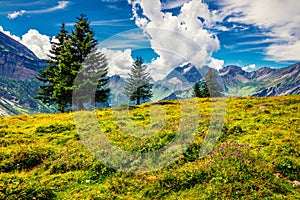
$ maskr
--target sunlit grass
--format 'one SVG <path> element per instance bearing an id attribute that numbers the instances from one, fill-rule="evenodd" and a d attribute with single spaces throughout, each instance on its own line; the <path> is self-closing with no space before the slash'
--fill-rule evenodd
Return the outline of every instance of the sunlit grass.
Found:
<path id="1" fill-rule="evenodd" d="M 227 98 L 226 103 L 226 116 L 222 133 L 213 150 L 205 158 L 199 158 L 199 151 L 208 132 L 212 114 L 211 99 L 198 99 L 198 105 L 192 104 L 195 99 L 188 100 L 185 104 L 175 101 L 167 101 L 163 103 L 149 103 L 129 108 L 125 107 L 81 112 L 82 116 L 93 114 L 99 122 L 100 130 L 108 137 L 110 142 L 127 151 L 145 153 L 157 150 L 164 146 L 169 144 L 180 130 L 180 121 L 183 115 L 189 116 L 181 111 L 181 106 L 185 105 L 187 110 L 199 108 L 198 126 L 195 132 L 195 137 L 188 150 L 173 163 L 159 170 L 137 174 L 117 171 L 104 165 L 95 159 L 82 142 L 82 136 L 77 131 L 73 113 L 57 114 L 23 115 L 0 118 L 0 170 L 0 199 L 80 199 L 232 199 L 300 199 L 299 187 L 294 187 L 293 183 L 300 180 L 300 161 L 299 157 L 300 147 L 300 95 L 262 98 Z"/>

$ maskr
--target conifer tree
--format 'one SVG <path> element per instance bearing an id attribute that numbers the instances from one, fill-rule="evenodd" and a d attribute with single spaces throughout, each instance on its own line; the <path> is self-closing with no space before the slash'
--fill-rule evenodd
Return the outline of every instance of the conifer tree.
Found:
<path id="1" fill-rule="evenodd" d="M 67 104 L 64 99 L 66 99 L 61 87 L 59 90 L 59 85 L 61 85 L 58 77 L 61 71 L 62 65 L 61 67 L 62 61 L 62 52 L 68 52 L 66 43 L 70 38 L 64 24 L 62 24 L 60 31 L 56 37 L 56 40 L 53 42 L 51 42 L 51 46 L 50 55 L 48 55 L 50 59 L 47 60 L 48 65 L 45 70 L 41 70 L 40 74 L 36 78 L 44 84 L 40 86 L 41 90 L 38 93 L 36 98 L 40 100 L 44 103 L 50 105 L 54 103 L 58 104 L 58 110 L 63 113 Z M 59 96 L 58 93 L 62 93 Z"/>
<path id="2" fill-rule="evenodd" d="M 94 33 L 87 18 L 83 13 L 78 17 L 71 35 L 65 30 L 64 23 L 61 27 L 60 33 L 56 36 L 57 42 L 52 42 L 52 48 L 50 52 L 51 53 L 47 68 L 40 73 L 37 77 L 44 84 L 41 89 L 36 98 L 47 104 L 51 104 L 55 103 L 57 105 L 60 112 L 64 112 L 66 109 L 71 107 L 74 88 L 74 82 L 84 61 L 96 46 L 98 42 L 94 37 Z M 101 80 L 98 87 L 96 96 L 98 101 L 106 100 L 105 96 L 99 86 L 106 82 L 106 80 Z M 108 68 L 104 67 L 104 71 L 106 71 L 105 76 Z"/>
<path id="3" fill-rule="evenodd" d="M 197 97 L 201 98 L 206 97 L 210 97 L 210 93 L 207 85 L 205 80 L 202 80 L 200 83 L 198 82 L 195 83 L 193 87 L 193 97 Z"/>
<path id="4" fill-rule="evenodd" d="M 143 64 L 143 59 L 139 56 L 135 61 L 132 67 L 131 72 L 127 75 L 129 75 L 129 79 L 126 83 L 125 88 L 125 94 L 131 101 L 135 101 L 138 106 L 141 102 L 141 100 L 145 100 L 150 98 L 153 96 L 152 91 L 152 84 L 150 84 L 151 78 L 150 73 L 146 72 L 147 66 Z"/>
<path id="5" fill-rule="evenodd" d="M 205 77 L 206 83 L 210 92 L 210 96 L 213 97 L 221 97 L 225 94 L 223 94 L 224 91 L 222 87 L 221 80 L 219 79 L 218 78 L 217 74 L 212 70 L 214 69 L 209 69 L 209 70 Z"/>
<path id="6" fill-rule="evenodd" d="M 201 93 L 200 95 L 201 91 L 201 90 L 199 82 L 196 82 L 193 87 L 193 95 L 191 96 L 196 97 L 200 97 Z"/>
<path id="7" fill-rule="evenodd" d="M 76 61 L 80 63 L 83 63 L 86 57 L 91 53 L 93 49 L 97 46 L 98 42 L 94 37 L 94 33 L 90 26 L 90 21 L 89 23 L 87 16 L 81 13 L 80 17 L 77 17 L 77 21 L 72 32 L 71 38 L 73 49 L 72 53 L 74 56 Z"/>
<path id="8" fill-rule="evenodd" d="M 74 100 L 78 103 L 78 109 L 81 110 L 84 108 L 84 103 L 93 103 L 91 98 L 95 97 L 94 99 L 96 103 L 106 102 L 109 96 L 110 89 L 106 86 L 110 79 L 107 77 L 108 69 L 108 65 L 107 60 L 104 54 L 94 49 L 85 59 L 81 68 L 77 76 L 77 80 L 74 91 L 73 95 Z"/>

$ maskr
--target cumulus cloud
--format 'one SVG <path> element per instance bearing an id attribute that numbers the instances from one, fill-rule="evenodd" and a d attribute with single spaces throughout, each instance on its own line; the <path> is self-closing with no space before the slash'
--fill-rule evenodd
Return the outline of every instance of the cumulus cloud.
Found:
<path id="1" fill-rule="evenodd" d="M 210 62 L 208 64 L 209 67 L 214 69 L 218 70 L 222 69 L 224 64 L 224 60 L 214 59 L 216 58 L 211 58 Z"/>
<path id="2" fill-rule="evenodd" d="M 36 10 L 28 10 L 30 11 L 23 10 L 19 11 L 15 11 L 11 13 L 9 13 L 7 17 L 10 19 L 14 19 L 20 16 L 21 16 L 26 13 L 29 14 L 34 14 L 47 13 L 52 12 L 58 10 L 64 9 L 65 8 L 69 5 L 70 1 L 58 1 L 58 5 L 56 6 L 44 9 Z"/>
<path id="3" fill-rule="evenodd" d="M 113 75 L 117 74 L 123 76 L 123 77 L 127 77 L 127 74 L 130 72 L 132 64 L 134 63 L 134 59 L 132 57 L 132 53 L 131 49 L 119 50 L 112 50 L 104 48 L 100 50 L 102 51 L 101 52 L 105 54 L 108 61 L 108 65 L 109 69 L 108 71 L 108 75 Z"/>
<path id="4" fill-rule="evenodd" d="M 225 19 L 229 22 L 234 22 L 252 25 L 260 28 L 266 36 L 277 39 L 277 43 L 272 44 L 266 49 L 265 53 L 267 60 L 280 61 L 300 60 L 299 56 L 294 55 L 300 55 L 299 41 L 300 39 L 300 10 L 297 5 L 299 4 L 299 0 L 262 0 L 258 1 L 248 0 L 224 0 L 217 3 L 221 6 L 221 10 L 218 15 L 221 20 Z"/>
<path id="5" fill-rule="evenodd" d="M 51 48 L 50 39 L 47 35 L 43 35 L 38 32 L 37 30 L 31 29 L 26 33 L 22 37 L 21 43 L 28 47 L 30 50 L 34 52 L 36 56 L 42 59 L 44 59 L 48 58 L 47 53 L 48 55 Z"/>
<path id="6" fill-rule="evenodd" d="M 245 72 L 246 71 L 256 69 L 256 65 L 255 64 L 251 64 L 251 65 L 246 66 L 242 68 Z"/>
<path id="7" fill-rule="evenodd" d="M 206 29 L 206 27 L 211 27 L 214 23 L 214 13 L 210 12 L 208 5 L 198 0 L 192 0 L 184 3 L 180 9 L 180 13 L 176 16 L 169 12 L 163 12 L 162 3 L 158 0 L 127 0 L 132 5 L 133 17 L 137 26 L 143 29 L 144 33 L 148 35 L 150 39 L 151 48 L 160 56 L 151 63 L 152 69 L 157 68 L 166 72 L 173 68 L 183 63 L 188 61 L 197 67 L 201 67 L 207 64 L 207 61 L 211 60 L 211 53 L 218 50 L 220 45 L 217 37 Z M 182 3 L 184 1 L 176 1 Z M 142 15 L 140 14 L 142 10 Z"/>
<path id="8" fill-rule="evenodd" d="M 183 4 L 188 2 L 191 0 L 167 0 L 166 2 L 162 3 L 162 8 L 165 9 L 169 9 L 181 7 Z"/>

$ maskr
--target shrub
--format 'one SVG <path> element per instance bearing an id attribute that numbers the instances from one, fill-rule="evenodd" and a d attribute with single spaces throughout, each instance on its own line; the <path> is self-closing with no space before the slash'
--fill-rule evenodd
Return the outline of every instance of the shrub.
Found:
<path id="1" fill-rule="evenodd" d="M 300 166 L 295 164 L 293 161 L 288 158 L 284 158 L 286 159 L 282 161 L 277 164 L 276 169 L 281 172 L 283 176 L 290 178 L 288 179 L 296 180 L 300 180 Z"/>
<path id="2" fill-rule="evenodd" d="M 1 161 L 0 167 L 0 171 L 5 172 L 9 172 L 17 170 L 19 171 L 21 170 L 25 170 L 27 171 L 41 164 L 52 152 L 50 149 L 45 148 L 37 146 L 29 146 L 25 147 L 21 147 L 18 151 L 12 152 L 9 156 L 5 156 L 8 158 Z"/>
<path id="3" fill-rule="evenodd" d="M 95 162 L 95 163 L 91 169 L 89 170 L 90 174 L 90 178 L 91 180 L 95 180 L 99 179 L 102 180 L 106 177 L 116 172 L 116 170 L 112 168 L 110 168 L 106 166 L 99 161 L 97 162 Z"/>
<path id="4" fill-rule="evenodd" d="M 65 125 L 56 123 L 48 126 L 41 126 L 37 127 L 35 132 L 38 133 L 61 133 L 65 131 L 70 131 L 75 129 L 75 125 L 73 124 L 69 124 Z"/>
<path id="5" fill-rule="evenodd" d="M 245 132 L 240 125 L 237 125 L 231 128 L 227 127 L 229 126 L 225 124 L 223 127 L 221 137 L 220 135 L 219 141 L 224 142 L 227 140 L 230 135 L 236 136 L 240 136 Z"/>

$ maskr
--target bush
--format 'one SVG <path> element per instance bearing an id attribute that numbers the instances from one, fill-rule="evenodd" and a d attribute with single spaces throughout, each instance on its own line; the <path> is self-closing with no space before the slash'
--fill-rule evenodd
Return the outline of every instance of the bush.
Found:
<path id="1" fill-rule="evenodd" d="M 237 125 L 231 128 L 227 127 L 229 126 L 225 124 L 222 130 L 222 133 L 219 139 L 222 142 L 228 141 L 227 140 L 230 135 L 236 136 L 240 136 L 245 132 L 240 125 Z"/>
<path id="2" fill-rule="evenodd" d="M 61 133 L 65 131 L 70 131 L 75 129 L 75 125 L 73 124 L 69 124 L 65 125 L 56 123 L 48 126 L 41 126 L 37 127 L 35 132 L 38 133 Z"/>
<path id="3" fill-rule="evenodd" d="M 9 156 L 4 156 L 8 158 L 2 160 L 0 166 L 0 171 L 3 172 L 9 172 L 17 170 L 19 171 L 21 170 L 25 170 L 27 171 L 41 164 L 45 159 L 51 155 L 52 151 L 48 149 L 37 146 L 26 146 L 28 147 L 23 147 L 17 151 L 16 152 L 12 152 Z"/>
<path id="4" fill-rule="evenodd" d="M 295 180 L 300 180 L 300 166 L 297 165 L 292 161 L 288 158 L 286 158 L 286 159 L 278 163 L 276 169 L 281 172 L 281 174 L 290 179 Z"/>
<path id="5" fill-rule="evenodd" d="M 95 180 L 99 179 L 102 180 L 106 177 L 116 172 L 116 170 L 112 168 L 110 168 L 106 166 L 99 161 L 95 163 L 89 172 L 90 172 L 90 178 L 91 180 Z"/>

